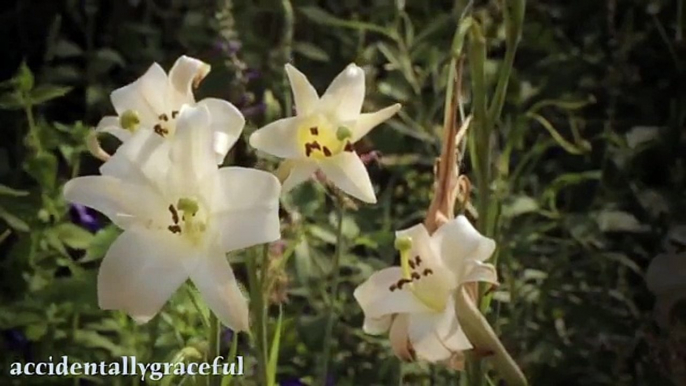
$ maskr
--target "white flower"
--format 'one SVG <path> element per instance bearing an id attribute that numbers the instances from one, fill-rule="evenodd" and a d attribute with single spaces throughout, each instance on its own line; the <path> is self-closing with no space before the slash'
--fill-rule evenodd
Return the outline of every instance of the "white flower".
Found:
<path id="1" fill-rule="evenodd" d="M 66 200 L 94 208 L 108 217 L 125 231 L 113 242 L 102 263 L 98 277 L 98 295 L 100 308 L 123 310 L 142 323 L 152 318 L 176 290 L 190 277 L 211 309 L 225 325 L 239 331 L 248 329 L 248 307 L 226 258 L 226 253 L 253 245 L 275 241 L 280 237 L 278 212 L 279 182 L 273 175 L 266 172 L 236 167 L 218 168 L 212 149 L 213 145 L 211 119 L 207 106 L 200 105 L 195 107 L 184 106 L 177 117 L 175 137 L 166 139 L 149 130 L 138 130 L 101 168 L 102 176 L 87 176 L 74 179 L 65 184 L 64 193 Z"/>
<path id="2" fill-rule="evenodd" d="M 354 64 L 350 64 L 335 78 L 321 98 L 305 76 L 294 67 L 287 64 L 286 69 L 293 92 L 297 116 L 278 120 L 256 131 L 250 138 L 250 145 L 271 155 L 289 160 L 290 172 L 283 185 L 284 192 L 306 180 L 319 168 L 331 182 L 347 193 L 365 202 L 376 203 L 376 197 L 367 170 L 352 146 L 373 128 L 388 119 L 400 109 L 400 104 L 395 104 L 374 113 L 360 113 L 365 94 L 365 75 L 363 70 Z"/>
<path id="3" fill-rule="evenodd" d="M 401 358 L 408 359 L 418 358 L 432 362 L 447 360 L 454 354 L 473 347 L 456 318 L 454 300 L 455 290 L 466 283 L 481 281 L 497 283 L 496 269 L 490 264 L 483 263 L 495 251 L 495 242 L 479 234 L 463 215 L 441 226 L 431 237 L 423 224 L 396 233 L 396 243 L 401 255 L 401 267 L 386 268 L 375 273 L 355 290 L 354 295 L 363 310 L 365 317 L 363 329 L 370 334 L 381 334 L 390 329 L 389 337 L 394 350 Z"/>
<path id="4" fill-rule="evenodd" d="M 228 102 L 213 98 L 206 98 L 196 103 L 192 89 L 210 72 L 210 66 L 199 60 L 182 55 L 174 64 L 168 76 L 159 64 L 154 63 L 145 74 L 134 82 L 111 93 L 111 101 L 118 115 L 104 117 L 97 126 L 95 133 L 107 132 L 124 142 L 128 141 L 138 129 L 152 130 L 160 136 L 171 138 L 175 134 L 179 112 L 184 105 L 206 107 L 210 113 L 210 126 L 213 132 L 214 150 L 217 164 L 222 163 L 228 151 L 239 137 L 245 123 L 245 119 L 237 108 Z M 99 147 L 95 137 L 90 137 L 89 147 L 92 153 L 105 161 L 110 156 Z"/>

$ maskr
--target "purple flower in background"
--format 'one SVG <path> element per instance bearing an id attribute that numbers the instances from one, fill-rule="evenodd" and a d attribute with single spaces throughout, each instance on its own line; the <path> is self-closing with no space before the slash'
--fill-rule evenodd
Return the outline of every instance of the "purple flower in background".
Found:
<path id="1" fill-rule="evenodd" d="M 266 105 L 262 102 L 260 102 L 253 105 L 245 107 L 240 109 L 241 111 L 245 117 L 249 117 L 261 114 L 265 112 L 266 110 Z"/>
<path id="2" fill-rule="evenodd" d="M 279 382 L 279 385 L 282 386 L 305 386 L 304 383 L 301 382 L 299 378 L 292 378 Z"/>
<path id="3" fill-rule="evenodd" d="M 367 165 L 374 162 L 379 162 L 381 157 L 381 153 L 378 151 L 374 150 L 367 153 L 363 154 L 360 155 L 360 159 L 361 159 L 363 163 Z"/>
<path id="4" fill-rule="evenodd" d="M 2 331 L 2 339 L 6 342 L 6 346 L 9 350 L 15 352 L 20 353 L 23 358 L 28 361 L 32 360 L 31 348 L 30 341 L 26 337 L 20 330 L 16 329 L 12 329 L 8 330 Z"/>
<path id="5" fill-rule="evenodd" d="M 237 40 L 224 41 L 226 40 L 219 40 L 214 43 L 214 49 L 220 53 L 228 55 L 232 55 L 237 53 L 242 47 L 242 43 Z"/>
<path id="6" fill-rule="evenodd" d="M 247 69 L 245 72 L 245 77 L 247 82 L 249 82 L 256 79 L 259 79 L 261 75 L 261 73 L 259 70 L 255 69 Z"/>
<path id="7" fill-rule="evenodd" d="M 91 209 L 79 204 L 71 204 L 70 207 L 70 212 L 71 218 L 73 223 L 80 225 L 86 228 L 92 232 L 95 232 L 101 228 L 101 225 L 96 218 L 94 213 Z"/>

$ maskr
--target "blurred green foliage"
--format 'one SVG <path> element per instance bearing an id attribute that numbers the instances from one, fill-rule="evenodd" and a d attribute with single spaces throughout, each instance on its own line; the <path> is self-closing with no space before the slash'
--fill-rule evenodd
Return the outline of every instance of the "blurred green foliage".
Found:
<path id="1" fill-rule="evenodd" d="M 368 112 L 397 101 L 403 103 L 403 111 L 358 145 L 358 152 L 381 151 L 381 161 L 368 165 L 379 196 L 379 205 L 361 206 L 343 220 L 346 242 L 332 375 L 337 385 L 374 385 L 403 384 L 457 384 L 457 374 L 426 364 L 400 364 L 392 355 L 386 338 L 366 336 L 361 330 L 362 316 L 351 293 L 373 271 L 394 263 L 393 232 L 422 220 L 430 200 L 434 159 L 438 154 L 451 40 L 467 2 L 382 0 L 233 1 L 229 0 L 14 1 L 0 14 L 3 50 L 0 118 L 3 122 L 0 152 L 0 378 L 3 384 L 131 384 L 135 378 L 68 379 L 6 378 L 10 362 L 68 355 L 75 361 L 115 360 L 119 355 L 137 355 L 140 361 L 201 361 L 207 349 L 204 308 L 191 286 L 180 291 L 153 321 L 140 327 L 123 314 L 98 309 L 95 283 L 99 261 L 118 231 L 109 225 L 93 233 L 78 223 L 61 197 L 61 185 L 72 176 L 97 173 L 98 162 L 85 152 L 84 136 L 100 117 L 112 110 L 107 94 L 137 78 L 155 60 L 167 68 L 181 54 L 199 57 L 214 67 L 196 95 L 226 98 L 244 111 L 248 121 L 244 138 L 256 128 L 289 113 L 292 106 L 282 64 L 292 59 L 320 91 L 349 62 L 355 61 L 366 70 L 368 95 L 364 108 Z M 502 203 L 498 262 L 502 284 L 496 291 L 489 316 L 533 385 L 676 385 L 683 368 L 675 364 L 669 331 L 660 331 L 653 322 L 653 299 L 642 281 L 646 265 L 656 254 L 685 248 L 684 240 L 673 237 L 686 223 L 686 159 L 684 65 L 686 51 L 683 1 L 635 0 L 586 0 L 577 2 L 529 0 L 523 34 L 502 119 L 497 125 L 495 199 Z M 273 301 L 285 303 L 278 379 L 311 381 L 321 348 L 327 299 L 325 284 L 335 243 L 333 206 L 321 185 L 307 184 L 283 199 L 284 249 L 273 248 Z M 487 81 L 492 88 L 504 51 L 504 27 L 497 1 L 477 1 L 472 12 L 482 23 L 488 40 Z M 226 163 L 273 168 L 273 160 L 263 161 L 241 139 Z M 238 347 L 249 368 L 253 365 L 248 337 L 242 335 Z M 245 279 L 243 262 L 253 251 L 231 256 L 239 277 Z M 149 384 L 177 384 L 182 380 L 169 377 Z M 252 384 L 247 376 L 233 380 L 233 384 Z M 470 176 L 469 156 L 461 170 Z M 270 313 L 275 324 L 278 306 Z"/>

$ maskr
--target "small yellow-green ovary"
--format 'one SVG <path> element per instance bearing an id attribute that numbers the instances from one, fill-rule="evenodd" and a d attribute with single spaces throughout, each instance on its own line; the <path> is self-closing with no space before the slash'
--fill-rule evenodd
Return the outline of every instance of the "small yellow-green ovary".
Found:
<path id="1" fill-rule="evenodd" d="M 306 158 L 323 159 L 334 156 L 344 151 L 353 151 L 350 139 L 352 135 L 350 129 L 341 125 L 335 126 L 327 119 L 320 115 L 314 115 L 302 120 L 299 124 L 297 132 L 297 137 L 298 145 Z"/>

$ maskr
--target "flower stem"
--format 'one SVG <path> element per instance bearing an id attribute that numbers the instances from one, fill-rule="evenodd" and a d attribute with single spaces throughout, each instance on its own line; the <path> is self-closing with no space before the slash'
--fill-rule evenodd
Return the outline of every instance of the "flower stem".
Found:
<path id="1" fill-rule="evenodd" d="M 261 277 L 258 273 L 257 261 L 258 253 L 252 256 L 247 259 L 247 272 L 248 270 L 251 304 L 250 302 L 251 312 L 254 318 L 253 331 L 253 340 L 257 353 L 258 379 L 260 385 L 267 385 L 267 367 L 268 361 L 266 341 L 266 323 L 265 300 L 262 281 L 265 277 Z M 266 259 L 262 264 L 267 264 Z"/>
<path id="2" fill-rule="evenodd" d="M 209 334 L 208 339 L 209 345 L 207 362 L 211 362 L 220 355 L 220 323 L 216 315 L 212 312 L 210 312 L 210 319 Z M 221 378 L 217 375 L 209 374 L 207 381 L 208 386 L 218 386 L 221 382 Z"/>
<path id="3" fill-rule="evenodd" d="M 336 247 L 332 270 L 331 291 L 330 301 L 323 342 L 324 342 L 322 363 L 320 375 L 320 385 L 325 386 L 326 384 L 329 368 L 329 363 L 331 354 L 333 327 L 336 315 L 335 309 L 338 298 L 338 293 L 340 277 L 340 262 L 343 249 L 343 218 L 345 210 L 344 202 L 341 197 L 337 194 L 335 202 L 337 213 Z"/>

